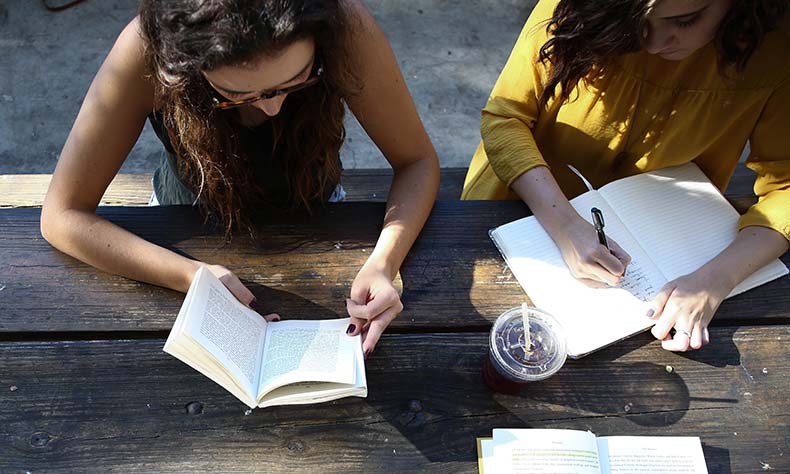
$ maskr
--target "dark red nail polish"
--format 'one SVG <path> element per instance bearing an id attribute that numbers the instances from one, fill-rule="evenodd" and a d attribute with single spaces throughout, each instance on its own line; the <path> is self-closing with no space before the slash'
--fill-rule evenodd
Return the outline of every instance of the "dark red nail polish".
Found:
<path id="1" fill-rule="evenodd" d="M 253 309 L 257 309 L 258 307 L 258 303 L 256 298 L 253 298 L 251 302 L 249 303 L 249 307 Z"/>
<path id="2" fill-rule="evenodd" d="M 351 334 L 355 332 L 356 328 L 357 327 L 353 324 L 350 324 L 347 329 L 347 334 Z"/>

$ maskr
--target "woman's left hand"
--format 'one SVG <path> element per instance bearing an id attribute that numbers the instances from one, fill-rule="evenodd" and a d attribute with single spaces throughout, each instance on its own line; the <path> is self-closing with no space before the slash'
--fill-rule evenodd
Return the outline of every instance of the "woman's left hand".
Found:
<path id="1" fill-rule="evenodd" d="M 363 338 L 363 351 L 366 358 L 373 350 L 381 335 L 390 323 L 403 309 L 399 294 L 393 283 L 392 279 L 386 271 L 366 266 L 360 270 L 352 284 L 351 293 L 351 298 L 346 300 L 348 314 L 352 317 L 347 332 L 351 337 L 361 333 Z"/>
<path id="2" fill-rule="evenodd" d="M 708 326 L 721 302 L 734 288 L 722 278 L 717 278 L 715 272 L 700 269 L 692 273 L 676 279 L 666 284 L 652 302 L 652 317 L 649 310 L 647 315 L 658 320 L 651 332 L 657 339 L 661 340 L 663 349 L 673 351 L 686 351 L 690 349 L 699 349 L 710 341 Z M 675 329 L 675 335 L 670 334 L 670 329 Z"/>

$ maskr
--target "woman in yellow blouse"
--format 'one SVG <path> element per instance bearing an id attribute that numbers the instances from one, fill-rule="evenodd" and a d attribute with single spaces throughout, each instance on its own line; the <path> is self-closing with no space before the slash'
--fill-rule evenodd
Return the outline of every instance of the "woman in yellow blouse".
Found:
<path id="1" fill-rule="evenodd" d="M 586 188 L 566 165 L 574 166 L 596 186 L 630 175 L 694 161 L 719 189 L 725 189 L 748 139 L 751 151 L 746 165 L 758 174 L 754 189 L 760 200 L 740 220 L 738 237 L 728 248 L 696 271 L 669 283 L 656 297 L 648 314 L 658 320 L 652 332 L 667 350 L 696 349 L 710 341 L 707 326 L 723 298 L 746 276 L 786 251 L 790 237 L 790 54 L 790 17 L 785 0 L 604 0 L 593 2 L 566 0 L 542 0 L 533 10 L 481 115 L 482 141 L 471 162 L 462 197 L 466 199 L 523 199 L 556 243 L 574 276 L 616 285 L 631 258 L 614 242 L 611 253 L 598 242 L 594 229 L 567 202 Z"/>

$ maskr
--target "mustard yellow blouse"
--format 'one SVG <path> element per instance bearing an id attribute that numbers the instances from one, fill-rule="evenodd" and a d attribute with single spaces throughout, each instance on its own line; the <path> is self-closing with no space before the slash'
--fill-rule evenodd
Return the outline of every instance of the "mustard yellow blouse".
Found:
<path id="1" fill-rule="evenodd" d="M 548 165 L 568 199 L 585 191 L 584 185 L 565 165 L 572 164 L 597 188 L 613 180 L 643 172 L 694 161 L 720 190 L 725 189 L 748 139 L 751 151 L 746 165 L 757 173 L 754 191 L 760 200 L 741 217 L 740 228 L 754 225 L 772 228 L 790 239 L 790 52 L 790 14 L 786 15 L 778 30 L 767 35 L 749 62 L 742 76 L 722 77 L 718 71 L 716 49 L 711 43 L 682 61 L 669 61 L 644 52 L 623 55 L 599 77 L 586 79 L 572 93 L 570 102 L 551 101 L 542 109 L 537 104 L 547 78 L 547 68 L 538 62 L 539 51 L 547 38 L 545 21 L 550 18 L 558 0 L 541 0 L 533 10 L 483 110 L 481 124 L 482 141 L 473 158 L 464 185 L 462 199 L 518 199 L 509 187 L 516 178 L 535 166 Z"/>

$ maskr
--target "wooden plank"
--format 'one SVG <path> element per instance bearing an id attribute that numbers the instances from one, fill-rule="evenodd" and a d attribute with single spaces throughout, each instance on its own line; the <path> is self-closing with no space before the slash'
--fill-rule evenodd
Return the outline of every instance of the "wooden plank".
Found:
<path id="1" fill-rule="evenodd" d="M 38 207 L 42 205 L 45 196 L 51 179 L 51 174 L 20 174 L 18 175 L 0 175 L 0 208 L 31 207 Z M 119 174 L 112 181 L 100 202 L 104 206 L 147 206 L 152 193 L 152 173 L 145 174 Z"/>
<path id="2" fill-rule="evenodd" d="M 790 405 L 786 390 L 790 373 L 790 326 L 714 328 L 710 346 L 693 354 L 668 353 L 644 334 L 577 361 L 570 361 L 554 378 L 535 384 L 519 395 L 492 395 L 479 376 L 486 345 L 486 333 L 387 335 L 367 363 L 370 394 L 366 400 L 351 398 L 313 406 L 268 408 L 245 415 L 246 407 L 221 388 L 177 360 L 161 352 L 163 340 L 0 343 L 0 472 L 220 472 L 475 472 L 474 439 L 500 427 L 569 428 L 593 431 L 600 435 L 684 435 L 702 437 L 710 473 L 759 473 L 766 462 L 777 472 L 790 472 L 790 458 L 787 454 Z M 188 414 L 187 405 L 199 403 L 201 414 Z"/>
<path id="3" fill-rule="evenodd" d="M 0 175 L 0 208 L 41 207 L 51 179 L 50 174 L 29 174 L 27 175 Z M 386 201 L 393 173 L 390 169 L 353 169 L 343 171 L 342 183 L 347 193 L 346 200 L 353 202 L 359 201 L 382 202 Z M 147 206 L 153 190 L 151 173 L 144 174 L 118 174 L 112 181 L 100 202 L 101 206 Z M 466 168 L 443 168 L 438 199 L 459 199 L 466 172 Z"/>
<path id="4" fill-rule="evenodd" d="M 39 207 L 42 203 L 52 175 L 42 174 L 35 175 L 0 175 L 0 208 L 31 207 Z M 346 199 L 351 202 L 363 201 L 374 202 L 382 202 L 386 200 L 391 181 L 392 171 L 388 169 L 353 169 L 343 171 L 342 183 L 348 194 Z M 152 192 L 152 174 L 119 174 L 112 181 L 100 203 L 103 206 L 147 206 Z M 731 203 L 742 213 L 757 200 L 752 191 L 755 174 L 744 166 L 739 164 L 728 186 L 726 194 Z M 461 193 L 467 168 L 443 168 L 438 199 L 458 199 Z"/>
<path id="5" fill-rule="evenodd" d="M 330 206 L 325 212 L 311 216 L 285 216 L 263 225 L 264 240 L 255 245 L 239 238 L 225 245 L 220 237 L 201 229 L 201 218 L 188 208 L 172 207 L 146 208 L 101 208 L 100 214 L 149 240 L 204 261 L 224 264 L 238 274 L 262 302 L 262 311 L 275 311 L 304 318 L 327 318 L 345 315 L 345 304 L 354 276 L 372 250 L 380 228 L 384 205 L 375 203 L 345 203 Z M 120 331 L 169 330 L 183 300 L 182 294 L 100 272 L 53 249 L 39 234 L 39 209 L 8 209 L 0 212 L 0 332 L 65 331 Z M 395 330 L 418 328 L 425 330 L 484 330 L 497 315 L 523 301 L 524 294 L 487 236 L 488 229 L 525 215 L 527 209 L 517 202 L 441 201 L 436 205 L 430 219 L 401 270 L 405 311 L 392 325 Z M 729 320 L 790 320 L 790 279 L 783 278 L 728 300 L 721 307 L 713 324 Z"/>

